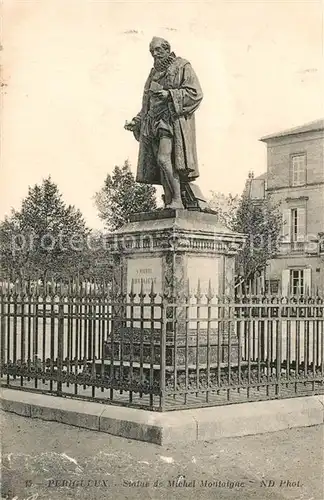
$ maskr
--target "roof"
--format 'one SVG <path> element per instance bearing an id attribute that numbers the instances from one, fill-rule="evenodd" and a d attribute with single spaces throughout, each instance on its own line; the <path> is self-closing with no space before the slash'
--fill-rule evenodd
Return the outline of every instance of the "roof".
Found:
<path id="1" fill-rule="evenodd" d="M 317 120 L 304 124 L 304 125 L 288 129 L 272 134 L 263 137 L 259 140 L 266 142 L 271 139 L 278 138 L 286 136 L 299 134 L 308 132 L 319 131 L 324 130 L 324 118 Z"/>
<path id="2" fill-rule="evenodd" d="M 256 177 L 253 178 L 256 180 L 267 180 L 267 172 L 264 173 Z"/>

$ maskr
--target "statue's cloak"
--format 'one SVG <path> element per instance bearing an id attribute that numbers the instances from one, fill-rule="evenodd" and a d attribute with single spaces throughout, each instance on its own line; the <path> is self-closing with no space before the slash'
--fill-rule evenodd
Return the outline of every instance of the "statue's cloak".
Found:
<path id="1" fill-rule="evenodd" d="M 162 79 L 164 89 L 170 91 L 170 98 L 166 103 L 169 109 L 173 131 L 173 140 L 172 163 L 175 169 L 183 180 L 190 182 L 199 176 L 197 157 L 195 122 L 194 114 L 203 98 L 202 91 L 197 77 L 189 62 L 179 57 L 176 57 L 167 69 Z M 149 90 L 155 74 L 153 67 L 145 84 L 141 110 L 135 119 L 138 123 L 134 133 L 135 137 L 139 142 L 139 152 L 136 181 L 141 183 L 154 184 L 161 184 L 161 175 L 156 159 L 156 149 L 152 143 L 158 139 L 152 138 L 149 142 L 143 134 L 143 127 L 144 119 L 149 109 Z"/>

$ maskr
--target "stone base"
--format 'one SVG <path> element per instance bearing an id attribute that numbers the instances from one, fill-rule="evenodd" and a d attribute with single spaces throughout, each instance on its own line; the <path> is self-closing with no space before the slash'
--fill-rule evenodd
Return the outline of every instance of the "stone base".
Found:
<path id="1" fill-rule="evenodd" d="M 229 349 L 228 345 L 222 345 L 218 351 L 218 345 L 209 345 L 209 364 L 215 366 L 219 364 L 223 365 L 228 363 L 232 365 L 238 363 L 238 344 L 234 344 Z M 166 367 L 176 365 L 177 369 L 185 369 L 186 365 L 185 357 L 187 348 L 183 345 L 177 346 L 176 349 L 172 346 L 168 345 L 166 348 Z M 188 345 L 188 365 L 195 368 L 198 358 L 198 367 L 207 363 L 207 346 L 198 346 L 198 357 L 197 354 L 197 346 L 193 345 Z M 131 358 L 131 347 L 123 345 L 123 361 L 130 362 L 131 360 L 136 363 L 140 363 L 140 346 L 134 346 Z M 143 353 L 142 355 L 143 363 L 150 363 L 151 359 L 151 344 L 143 345 Z M 116 340 L 113 344 L 114 348 L 113 351 L 114 359 L 120 359 L 121 355 L 121 343 Z M 160 364 L 160 343 L 153 347 L 154 353 L 153 364 Z M 105 356 L 108 360 L 112 355 L 111 342 L 106 344 Z M 230 359 L 228 355 L 230 351 Z"/>
<path id="2" fill-rule="evenodd" d="M 27 417 L 49 420 L 132 439 L 163 445 L 175 444 L 180 446 L 198 441 L 215 441 L 221 438 L 260 434 L 298 427 L 304 427 L 323 424 L 324 418 L 324 396 L 314 396 L 250 403 L 243 403 L 226 406 L 160 413 L 145 410 L 105 405 L 98 403 L 87 402 L 8 389 L 2 389 L 2 410 L 12 412 Z"/>
<path id="3" fill-rule="evenodd" d="M 167 364 L 180 366 L 185 365 L 186 335 L 188 335 L 188 357 L 187 364 L 207 364 L 207 304 L 210 297 L 234 295 L 234 273 L 235 255 L 244 242 L 244 236 L 229 230 L 219 222 L 216 214 L 183 210 L 163 210 L 154 212 L 132 215 L 129 222 L 110 237 L 110 250 L 114 260 L 114 281 L 116 290 L 135 304 L 142 300 L 149 305 L 155 293 L 154 304 L 160 304 L 163 296 L 169 296 L 171 306 L 166 305 Z M 218 326 L 223 330 L 229 327 L 221 321 L 229 311 L 222 309 L 223 316 L 210 325 L 209 352 L 209 363 L 237 363 L 238 359 L 237 339 L 232 337 L 231 348 L 228 347 L 228 333 L 224 331 L 218 336 Z M 136 319 L 143 320 L 141 324 L 142 334 L 147 335 L 147 349 L 149 358 L 152 333 L 158 337 L 153 341 L 157 347 L 155 352 L 158 357 L 161 330 L 154 331 L 155 327 L 150 320 L 150 307 L 140 308 L 126 306 L 122 314 L 115 308 L 115 317 L 123 317 L 123 326 L 134 324 Z M 117 338 L 122 324 L 115 322 L 114 347 L 118 357 L 120 350 L 119 344 L 128 343 L 127 336 L 132 335 L 133 341 L 136 336 L 134 327 Z M 177 322 L 177 336 L 175 340 L 173 331 L 175 318 Z M 127 346 L 123 350 L 123 360 L 127 354 Z M 186 313 L 190 322 L 186 323 Z M 157 312 L 161 313 L 161 309 L 157 308 Z M 190 302 L 190 308 L 185 307 Z M 107 352 L 108 358 L 112 354 Z M 218 350 L 219 341 L 221 345 Z"/>

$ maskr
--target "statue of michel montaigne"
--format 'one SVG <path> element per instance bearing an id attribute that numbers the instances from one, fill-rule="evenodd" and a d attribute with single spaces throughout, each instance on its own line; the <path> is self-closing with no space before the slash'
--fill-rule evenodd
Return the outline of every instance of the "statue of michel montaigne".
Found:
<path id="1" fill-rule="evenodd" d="M 159 184 L 163 186 L 165 207 L 174 209 L 183 208 L 183 189 L 199 176 L 197 159 L 195 121 L 194 113 L 198 109 L 203 97 L 202 91 L 196 74 L 188 61 L 176 56 L 171 50 L 170 43 L 161 38 L 154 37 L 150 44 L 150 51 L 155 61 L 145 84 L 141 111 L 130 122 L 126 122 L 125 129 L 132 131 L 139 144 L 139 154 L 136 180 L 141 183 L 154 184 Z"/>

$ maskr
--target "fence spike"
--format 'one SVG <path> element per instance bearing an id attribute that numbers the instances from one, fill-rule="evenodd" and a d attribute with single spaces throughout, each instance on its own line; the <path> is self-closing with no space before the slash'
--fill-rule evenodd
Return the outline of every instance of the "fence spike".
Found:
<path id="1" fill-rule="evenodd" d="M 200 301 L 202 297 L 201 288 L 200 278 L 198 279 L 197 290 L 195 296 L 195 298 L 198 300 L 196 301 Z"/>
<path id="2" fill-rule="evenodd" d="M 209 279 L 208 288 L 208 290 L 206 296 L 208 301 L 212 300 L 212 299 L 214 296 L 212 288 L 211 279 Z"/>
<path id="3" fill-rule="evenodd" d="M 145 300 L 144 299 L 146 295 L 144 292 L 144 285 L 142 277 L 141 279 L 141 283 L 139 297 L 141 300 Z"/>
<path id="4" fill-rule="evenodd" d="M 51 283 L 50 278 L 45 279 L 47 280 L 44 279 L 44 285 L 46 288 L 46 295 L 48 295 L 49 296 L 51 292 Z"/>
<path id="5" fill-rule="evenodd" d="M 257 297 L 258 302 L 261 302 L 264 296 L 264 291 L 260 283 L 260 286 L 258 290 Z"/>
<path id="6" fill-rule="evenodd" d="M 134 278 L 132 278 L 131 281 L 131 285 L 130 289 L 129 294 L 128 294 L 131 301 L 133 301 L 136 296 L 136 293 L 134 293 Z"/>
<path id="7" fill-rule="evenodd" d="M 155 291 L 155 287 L 154 280 L 152 280 L 151 285 L 151 289 L 149 295 L 149 296 L 151 300 L 151 302 L 155 302 L 155 297 L 156 299 L 157 293 Z"/>
<path id="8" fill-rule="evenodd" d="M 236 295 L 238 299 L 241 299 L 243 295 L 243 289 L 242 282 L 239 277 L 240 282 L 239 280 L 239 282 L 236 289 L 237 289 Z"/>
<path id="9" fill-rule="evenodd" d="M 78 295 L 80 295 L 80 278 L 77 274 L 77 277 L 75 278 L 74 285 L 74 294 L 77 298 Z"/>

